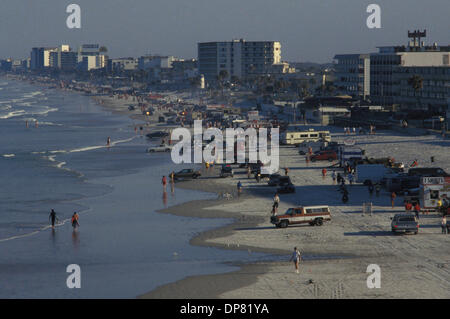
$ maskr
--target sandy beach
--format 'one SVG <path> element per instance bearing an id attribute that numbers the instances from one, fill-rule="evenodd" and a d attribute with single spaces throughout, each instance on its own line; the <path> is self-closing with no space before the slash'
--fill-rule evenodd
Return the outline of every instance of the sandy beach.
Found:
<path id="1" fill-rule="evenodd" d="M 300 226 L 277 229 L 269 221 L 275 188 L 267 186 L 266 181 L 257 182 L 253 179 L 248 179 L 244 168 L 235 168 L 235 178 L 218 178 L 219 169 L 217 165 L 207 171 L 203 169 L 201 178 L 194 181 L 176 182 L 177 187 L 216 193 L 219 199 L 194 201 L 165 209 L 159 213 L 189 217 L 212 218 L 233 218 L 233 223 L 201 233 L 191 239 L 191 245 L 210 247 L 266 253 L 272 257 L 253 264 L 233 264 L 241 268 L 237 271 L 223 274 L 188 277 L 176 282 L 161 286 L 138 298 L 303 298 L 424 298 L 450 298 L 450 237 L 440 234 L 439 218 L 437 214 L 422 215 L 420 219 L 421 229 L 418 236 L 393 235 L 390 230 L 390 216 L 404 211 L 402 197 L 397 197 L 395 209 L 391 208 L 389 194 L 383 189 L 380 196 L 370 195 L 366 186 L 354 185 L 350 187 L 350 201 L 346 204 L 341 203 L 341 196 L 331 178 L 321 176 L 321 168 L 331 166 L 328 162 L 306 163 L 304 156 L 299 155 L 294 147 L 280 147 L 280 173 L 284 167 L 289 167 L 289 174 L 296 187 L 296 194 L 282 194 L 279 211 L 283 213 L 287 208 L 303 205 L 329 205 L 333 220 L 321 227 Z M 392 157 L 407 165 L 417 158 L 421 167 L 440 167 L 450 172 L 450 142 L 437 135 L 419 135 L 412 132 L 380 131 L 373 135 L 355 135 L 351 136 L 369 157 Z M 130 116 L 138 121 L 148 122 L 146 130 L 159 124 L 136 111 L 128 111 L 131 101 L 102 96 L 94 98 L 98 103 L 113 112 Z M 375 263 L 381 267 L 381 289 L 369 289 L 366 282 L 368 275 L 367 266 Z M 294 246 L 300 247 L 303 258 L 298 275 L 289 259 Z M 333 140 L 342 141 L 350 137 L 343 134 L 341 128 L 331 127 Z M 373 202 L 373 216 L 362 215 L 363 202 Z M 243 183 L 244 193 L 237 197 L 236 185 L 239 180 Z M 230 199 L 222 198 L 224 193 L 232 194 Z M 436 156 L 432 164 L 429 156 Z"/>
<path id="2" fill-rule="evenodd" d="M 436 214 L 423 215 L 420 219 L 421 229 L 418 236 L 393 235 L 390 230 L 390 217 L 404 210 L 401 196 L 397 198 L 395 208 L 391 209 L 389 194 L 383 190 L 379 197 L 369 195 L 367 187 L 360 185 L 350 186 L 350 201 L 344 205 L 330 177 L 322 178 L 321 169 L 329 163 L 306 163 L 303 156 L 298 155 L 295 148 L 281 147 L 280 152 L 280 167 L 290 167 L 289 175 L 296 186 L 296 194 L 281 195 L 280 211 L 299 205 L 328 204 L 332 213 L 332 221 L 321 227 L 301 226 L 278 229 L 269 223 L 270 209 L 275 189 L 270 187 L 264 182 L 258 183 L 253 179 L 248 180 L 243 169 L 236 169 L 234 178 L 212 178 L 218 175 L 218 168 L 206 173 L 199 181 L 177 183 L 177 187 L 184 187 L 220 193 L 227 192 L 233 194 L 233 198 L 199 202 L 191 202 L 167 209 L 160 212 L 185 216 L 206 217 L 234 217 L 234 223 L 222 228 L 208 231 L 193 238 L 190 244 L 230 249 L 265 252 L 281 256 L 274 261 L 245 265 L 239 271 L 220 275 L 191 277 L 159 288 L 142 296 L 144 298 L 361 298 L 450 298 L 449 237 L 440 233 L 439 218 Z M 384 131 L 372 136 L 366 135 L 354 137 L 369 157 L 394 156 L 398 162 L 411 163 L 415 158 L 424 166 L 436 166 L 448 171 L 450 167 L 450 142 L 434 135 L 415 137 L 390 131 Z M 381 289 L 367 289 L 367 267 L 372 263 L 381 267 Z M 299 247 L 304 257 L 299 275 L 294 272 L 293 264 L 289 262 L 290 254 L 294 246 Z M 373 216 L 362 215 L 362 202 L 373 202 Z M 236 195 L 235 186 L 239 179 L 244 184 L 244 193 L 239 199 Z M 333 136 L 337 140 L 347 138 L 335 128 Z M 430 163 L 429 154 L 436 155 L 436 162 Z"/>

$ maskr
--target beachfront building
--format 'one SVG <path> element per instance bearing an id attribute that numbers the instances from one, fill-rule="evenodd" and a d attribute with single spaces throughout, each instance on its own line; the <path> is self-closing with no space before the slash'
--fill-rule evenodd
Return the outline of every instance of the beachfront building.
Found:
<path id="1" fill-rule="evenodd" d="M 170 56 L 146 55 L 148 56 L 143 56 L 138 59 L 138 69 L 141 70 L 146 70 L 156 68 L 162 69 L 163 68 L 172 68 L 172 64 L 173 62 L 178 60 L 175 56 Z"/>
<path id="2" fill-rule="evenodd" d="M 394 98 L 394 103 L 409 109 L 415 109 L 428 110 L 441 113 L 446 111 L 450 97 L 450 66 L 405 66 L 395 70 L 394 78 L 395 78 L 394 92 L 399 93 Z M 415 89 L 411 82 L 413 77 L 417 77 L 421 83 L 421 88 Z"/>
<path id="3" fill-rule="evenodd" d="M 12 63 L 13 63 L 12 59 L 8 58 L 9 59 L 4 59 L 0 60 L 0 71 L 8 72 L 12 70 Z"/>
<path id="4" fill-rule="evenodd" d="M 119 73 L 125 71 L 133 71 L 137 70 L 138 66 L 138 59 L 131 57 L 123 57 L 125 58 L 108 59 L 107 62 L 106 66 L 107 72 L 112 73 Z"/>
<path id="5" fill-rule="evenodd" d="M 342 55 L 337 55 L 333 58 L 337 60 L 336 69 L 336 78 L 334 84 L 341 93 L 362 98 L 364 101 L 370 94 L 370 54 L 344 54 Z"/>
<path id="6" fill-rule="evenodd" d="M 372 104 L 387 106 L 397 105 L 404 109 L 443 110 L 446 106 L 447 100 L 450 96 L 450 46 L 440 46 L 436 43 L 428 47 L 420 39 L 426 36 L 426 32 L 415 31 L 408 33 L 408 37 L 412 39 L 407 46 L 392 46 L 378 47 L 378 52 L 369 54 L 358 54 L 336 55 L 335 57 L 338 61 L 336 67 L 336 87 L 343 89 L 344 93 L 354 96 L 368 97 Z"/>
<path id="7" fill-rule="evenodd" d="M 221 74 L 227 74 L 228 78 L 234 77 L 241 78 L 254 75 L 267 75 L 273 73 L 273 66 L 282 63 L 281 58 L 281 43 L 274 41 L 246 41 L 242 39 L 225 42 L 210 42 L 198 43 L 198 59 L 199 73 L 204 75 L 207 80 L 215 80 Z M 285 69 L 283 64 L 282 69 Z"/>
<path id="8" fill-rule="evenodd" d="M 192 78 L 198 75 L 197 68 L 197 61 L 194 59 L 186 60 L 174 57 L 175 56 L 169 56 L 147 55 L 148 56 L 143 56 L 138 59 L 138 69 L 145 72 L 147 80 L 154 81 L 177 82 Z"/>
<path id="9" fill-rule="evenodd" d="M 31 49 L 30 58 L 30 69 L 33 70 L 41 70 L 45 68 L 51 67 L 50 56 L 52 52 L 56 52 L 58 48 L 56 47 L 35 47 Z"/>
<path id="10" fill-rule="evenodd" d="M 407 46 L 379 47 L 379 52 L 371 54 L 371 101 L 376 104 L 387 105 L 399 104 L 408 108 L 426 108 L 424 104 L 416 103 L 418 97 L 422 97 L 427 99 L 427 104 L 441 104 L 446 90 L 448 95 L 448 89 L 445 88 L 446 84 L 450 83 L 449 67 L 450 47 L 440 47 L 436 44 L 430 46 L 426 46 L 422 43 L 418 44 L 411 43 Z M 414 75 L 423 80 L 424 89 L 414 89 L 411 83 L 411 79 Z M 415 97 L 413 104 L 411 96 Z M 436 88 L 437 84 L 442 88 Z"/>
<path id="11" fill-rule="evenodd" d="M 77 59 L 81 70 L 88 71 L 95 69 L 103 68 L 106 66 L 107 56 L 103 54 L 103 53 L 99 44 L 84 44 L 79 47 L 78 51 L 78 55 Z"/>
<path id="12" fill-rule="evenodd" d="M 67 71 L 76 70 L 78 61 L 78 56 L 77 52 L 71 51 L 70 45 L 61 45 L 55 50 L 50 53 L 50 67 L 61 70 Z"/>

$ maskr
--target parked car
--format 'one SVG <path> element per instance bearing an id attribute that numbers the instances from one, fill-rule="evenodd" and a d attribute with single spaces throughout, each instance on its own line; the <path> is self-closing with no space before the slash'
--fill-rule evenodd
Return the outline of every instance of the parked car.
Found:
<path id="1" fill-rule="evenodd" d="M 288 180 L 283 181 L 282 182 L 280 177 L 280 181 L 278 189 L 277 187 L 277 192 L 280 193 L 295 193 L 295 187 L 290 180 L 288 176 L 282 176 L 288 178 Z"/>
<path id="2" fill-rule="evenodd" d="M 174 174 L 174 179 L 176 180 L 193 179 L 197 179 L 202 174 L 198 171 L 194 171 L 193 169 L 183 169 L 178 172 Z"/>
<path id="3" fill-rule="evenodd" d="M 278 228 L 285 228 L 290 225 L 299 224 L 303 224 L 307 223 L 312 226 L 316 225 L 319 226 L 323 225 L 324 221 L 331 221 L 331 214 L 328 206 L 304 206 L 306 207 L 289 208 L 284 214 L 280 215 L 271 216 L 271 223 L 275 225 Z"/>
<path id="4" fill-rule="evenodd" d="M 167 132 L 162 131 L 158 131 L 156 132 L 148 133 L 146 136 L 151 139 L 154 138 L 161 138 L 168 137 L 170 134 Z"/>
<path id="5" fill-rule="evenodd" d="M 419 224 L 416 218 L 413 214 L 397 214 L 392 218 L 391 227 L 393 233 L 397 233 L 401 232 L 403 233 L 412 232 L 415 234 L 417 234 L 419 230 Z"/>
<path id="6" fill-rule="evenodd" d="M 325 148 L 325 144 L 323 141 L 320 141 L 316 142 L 305 142 L 298 145 L 299 154 L 302 155 L 306 155 L 308 152 L 311 147 L 312 152 L 314 153 L 323 149 L 324 146 Z"/>
<path id="7" fill-rule="evenodd" d="M 311 156 L 311 161 L 313 162 L 317 161 L 326 160 L 330 161 L 337 160 L 337 153 L 334 151 L 320 151 L 318 152 L 317 152 Z"/>
<path id="8" fill-rule="evenodd" d="M 443 169 L 439 168 L 410 168 L 408 171 L 408 175 L 411 176 L 431 177 L 449 177 L 450 175 L 446 173 Z"/>
<path id="9" fill-rule="evenodd" d="M 225 177 L 233 177 L 234 175 L 234 174 L 233 170 L 231 166 L 224 166 L 221 168 L 220 177 L 224 178 Z"/>
<path id="10" fill-rule="evenodd" d="M 151 153 L 160 152 L 170 152 L 173 146 L 165 144 L 159 144 L 161 145 L 149 147 L 147 150 L 147 152 Z"/>
<path id="11" fill-rule="evenodd" d="M 268 185 L 271 186 L 278 186 L 281 175 L 276 173 L 277 174 L 271 174 L 269 177 Z"/>

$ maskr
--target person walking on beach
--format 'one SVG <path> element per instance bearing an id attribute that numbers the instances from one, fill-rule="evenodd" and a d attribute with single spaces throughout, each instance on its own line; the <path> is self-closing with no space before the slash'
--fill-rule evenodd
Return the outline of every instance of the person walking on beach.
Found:
<path id="1" fill-rule="evenodd" d="M 325 178 L 327 173 L 327 169 L 325 168 L 323 168 L 322 171 L 322 177 Z"/>
<path id="2" fill-rule="evenodd" d="M 350 185 L 353 185 L 353 180 L 354 178 L 352 173 L 349 173 L 347 177 Z"/>
<path id="3" fill-rule="evenodd" d="M 444 215 L 441 220 L 441 226 L 442 234 L 446 234 L 447 232 L 447 222 L 446 215 Z"/>
<path id="4" fill-rule="evenodd" d="M 174 183 L 174 176 L 175 174 L 173 170 L 170 174 L 171 183 Z"/>
<path id="5" fill-rule="evenodd" d="M 294 247 L 294 251 L 290 259 L 290 261 L 293 261 L 295 266 L 295 269 L 296 273 L 299 273 L 299 263 L 301 259 L 301 254 L 297 247 Z"/>
<path id="6" fill-rule="evenodd" d="M 278 193 L 276 193 L 274 197 L 273 208 L 274 214 L 278 213 L 277 212 L 278 207 L 279 205 L 280 199 L 278 195 Z"/>
<path id="7" fill-rule="evenodd" d="M 54 210 L 55 209 L 51 209 L 51 214 L 50 212 L 49 218 L 51 221 L 52 228 L 56 227 L 55 226 L 56 218 L 57 220 L 56 214 Z"/>
<path id="8" fill-rule="evenodd" d="M 419 202 L 415 202 L 417 203 L 414 206 L 414 210 L 416 218 L 419 219 L 420 208 L 421 210 Z"/>
<path id="9" fill-rule="evenodd" d="M 165 190 L 165 188 L 167 183 L 167 179 L 166 176 L 163 176 L 162 179 L 162 184 Z"/>
<path id="10" fill-rule="evenodd" d="M 107 139 L 107 145 L 106 143 L 107 147 L 110 147 L 111 144 L 111 140 L 109 136 Z"/>
<path id="11" fill-rule="evenodd" d="M 391 195 L 391 203 L 393 209 L 394 207 L 395 199 L 397 196 L 395 192 L 392 192 Z"/>
<path id="12" fill-rule="evenodd" d="M 76 227 L 79 227 L 79 221 L 78 223 L 79 218 L 78 214 L 75 212 L 74 212 L 71 219 L 72 225 L 75 231 Z"/>
<path id="13" fill-rule="evenodd" d="M 332 176 L 333 184 L 337 183 L 336 182 L 336 177 L 337 179 L 336 173 L 333 169 L 332 173 L 331 178 Z"/>
<path id="14" fill-rule="evenodd" d="M 241 181 L 238 181 L 237 185 L 238 195 L 239 196 L 241 194 L 242 190 L 242 186 Z"/>

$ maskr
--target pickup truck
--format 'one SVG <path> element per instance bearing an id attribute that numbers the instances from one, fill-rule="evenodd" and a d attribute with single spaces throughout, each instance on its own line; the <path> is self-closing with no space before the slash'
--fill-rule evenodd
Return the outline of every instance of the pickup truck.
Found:
<path id="1" fill-rule="evenodd" d="M 290 225 L 301 224 L 305 224 L 307 223 L 312 226 L 316 225 L 319 226 L 323 225 L 324 221 L 331 221 L 331 214 L 328 206 L 304 206 L 306 207 L 289 208 L 284 214 L 271 216 L 271 223 L 275 225 L 278 228 L 285 228 Z"/>
<path id="2" fill-rule="evenodd" d="M 161 144 L 158 146 L 153 146 L 148 148 L 147 151 L 148 153 L 163 152 L 170 152 L 172 148 L 172 146 L 171 145 Z"/>

